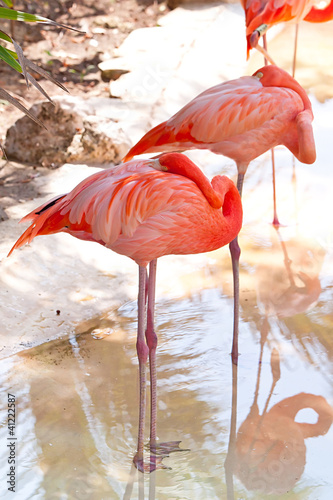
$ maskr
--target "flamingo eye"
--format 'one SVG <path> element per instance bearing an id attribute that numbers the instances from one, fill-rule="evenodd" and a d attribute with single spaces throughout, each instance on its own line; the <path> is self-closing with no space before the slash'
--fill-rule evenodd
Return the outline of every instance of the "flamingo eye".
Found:
<path id="1" fill-rule="evenodd" d="M 259 80 L 264 76 L 262 72 L 258 71 L 260 72 L 258 72 L 253 76 L 255 77 L 259 79 Z"/>

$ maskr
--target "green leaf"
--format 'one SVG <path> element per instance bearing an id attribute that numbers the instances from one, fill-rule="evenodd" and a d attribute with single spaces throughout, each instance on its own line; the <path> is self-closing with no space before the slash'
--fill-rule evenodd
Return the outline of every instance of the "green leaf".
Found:
<path id="1" fill-rule="evenodd" d="M 15 59 L 18 59 L 18 56 L 16 52 L 7 48 L 4 49 Z"/>
<path id="2" fill-rule="evenodd" d="M 0 38 L 6 41 L 11 43 L 12 41 L 12 40 L 6 33 L 1 30 L 0 31 Z"/>
<path id="3" fill-rule="evenodd" d="M 61 27 L 82 33 L 82 31 L 76 29 L 56 22 L 42 16 L 27 13 L 6 8 L 0 7 L 0 19 L 6 19 L 27 22 L 35 22 L 46 23 L 50 24 L 54 26 Z"/>
<path id="4" fill-rule="evenodd" d="M 46 18 L 41 16 L 27 13 L 6 8 L 0 7 L 0 18 L 12 20 L 22 21 L 29 22 L 49 22 L 53 23 L 54 22 Z"/>
<path id="5" fill-rule="evenodd" d="M 13 7 L 13 3 L 12 0 L 2 0 L 4 4 L 5 3 L 8 7 Z"/>
<path id="6" fill-rule="evenodd" d="M 0 45 L 0 59 L 7 63 L 9 65 L 14 69 L 19 72 L 22 73 L 22 69 L 20 64 L 19 64 L 11 53 L 12 52 Z"/>

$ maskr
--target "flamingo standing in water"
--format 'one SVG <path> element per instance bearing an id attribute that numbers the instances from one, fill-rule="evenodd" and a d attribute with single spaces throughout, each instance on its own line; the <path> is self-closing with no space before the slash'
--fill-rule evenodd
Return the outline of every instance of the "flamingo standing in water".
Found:
<path id="1" fill-rule="evenodd" d="M 243 182 L 249 162 L 277 145 L 285 145 L 301 162 L 310 164 L 315 161 L 316 154 L 312 126 L 313 115 L 310 101 L 304 89 L 285 71 L 275 66 L 265 66 L 257 71 L 253 76 L 246 76 L 220 84 L 205 91 L 196 97 L 171 118 L 149 131 L 125 156 L 124 161 L 130 160 L 134 155 L 165 151 L 182 151 L 192 149 L 208 149 L 215 153 L 224 155 L 236 161 L 238 172 L 237 186 L 241 195 Z M 238 354 L 239 292 L 239 262 L 240 250 L 236 238 L 230 245 L 234 279 L 234 325 L 232 355 L 233 362 L 237 364 Z"/>
<path id="2" fill-rule="evenodd" d="M 97 173 L 87 178 L 68 194 L 56 198 L 36 209 L 21 220 L 32 222 L 14 245 L 9 254 L 37 236 L 62 232 L 66 232 L 80 239 L 97 242 L 120 254 L 128 256 L 138 264 L 139 272 L 137 351 L 139 363 L 140 393 L 138 444 L 134 462 L 139 470 L 144 471 L 143 450 L 146 391 L 146 364 L 149 353 L 151 395 L 150 445 L 153 452 L 156 446 L 156 357 L 157 337 L 154 330 L 154 319 L 156 259 L 167 254 L 192 254 L 211 251 L 219 248 L 233 240 L 240 230 L 242 222 L 242 210 L 241 199 L 234 183 L 225 176 L 215 176 L 210 183 L 198 167 L 185 156 L 177 153 L 163 154 L 159 159 L 135 160 Z M 149 471 L 155 470 L 157 457 L 153 457 L 149 466 Z M 149 263 L 149 277 L 146 269 Z"/>
<path id="3" fill-rule="evenodd" d="M 250 50 L 255 47 L 267 58 L 272 62 L 270 57 L 267 52 L 265 36 L 267 29 L 276 24 L 284 22 L 291 22 L 296 24 L 296 30 L 294 51 L 292 75 L 295 76 L 296 59 L 298 28 L 299 22 L 303 20 L 314 23 L 326 22 L 333 19 L 333 0 L 329 0 L 326 6 L 322 9 L 316 6 L 317 0 L 240 0 L 245 11 L 246 21 L 247 55 L 248 59 Z M 264 36 L 264 48 L 257 43 L 262 35 Z"/>

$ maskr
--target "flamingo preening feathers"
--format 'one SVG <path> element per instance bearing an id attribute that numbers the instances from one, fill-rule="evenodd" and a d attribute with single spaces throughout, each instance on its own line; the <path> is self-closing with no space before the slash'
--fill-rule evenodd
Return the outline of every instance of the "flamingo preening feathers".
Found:
<path id="1" fill-rule="evenodd" d="M 177 153 L 169 153 L 152 160 L 135 160 L 99 172 L 87 178 L 68 194 L 56 198 L 36 209 L 21 220 L 32 222 L 12 248 L 9 254 L 26 243 L 30 243 L 36 236 L 64 232 L 83 240 L 94 241 L 134 260 L 139 267 L 137 354 L 139 362 L 140 398 L 138 444 L 134 462 L 138 469 L 142 471 L 146 469 L 143 458 L 143 449 L 146 393 L 146 364 L 149 355 L 151 394 L 150 449 L 156 449 L 156 354 L 157 338 L 154 327 L 156 259 L 167 254 L 190 254 L 212 251 L 230 242 L 237 236 L 242 224 L 242 208 L 240 196 L 233 182 L 225 176 L 215 176 L 210 183 L 198 167 L 185 156 Z M 147 467 L 150 472 L 156 468 L 156 456 Z M 149 263 L 149 277 L 146 271 Z"/>
<path id="2" fill-rule="evenodd" d="M 183 151 L 193 149 L 208 149 L 215 153 L 224 155 L 234 160 L 237 165 L 239 190 L 241 191 L 244 176 L 250 162 L 271 148 L 280 145 L 286 146 L 301 162 L 311 164 L 316 160 L 316 154 L 312 126 L 313 115 L 311 103 L 304 89 L 285 71 L 275 66 L 265 66 L 257 71 L 251 76 L 244 76 L 215 86 L 201 93 L 168 120 L 160 124 L 144 135 L 140 141 L 132 147 L 124 158 L 125 162 L 137 155 L 165 151 Z"/>

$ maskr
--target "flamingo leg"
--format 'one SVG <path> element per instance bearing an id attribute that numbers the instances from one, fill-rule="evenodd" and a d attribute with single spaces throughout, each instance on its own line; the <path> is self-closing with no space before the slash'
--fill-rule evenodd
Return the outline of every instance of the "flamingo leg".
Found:
<path id="1" fill-rule="evenodd" d="M 273 208 L 274 212 L 273 217 L 273 221 L 272 223 L 274 227 L 279 227 L 280 225 L 279 220 L 277 214 L 276 193 L 276 185 L 275 164 L 275 159 L 274 148 L 272 148 L 271 151 L 272 171 L 273 193 Z M 266 52 L 267 54 L 267 43 L 266 32 L 263 36 L 263 45 Z M 265 66 L 269 64 L 268 63 L 265 53 L 264 55 L 264 60 Z"/>
<path id="2" fill-rule="evenodd" d="M 227 456 L 224 464 L 227 490 L 227 500 L 234 500 L 234 488 L 233 479 L 234 471 L 236 463 L 236 436 L 237 416 L 237 412 L 238 370 L 238 366 L 234 364 L 232 366 L 232 404 L 231 413 L 230 430 L 228 448 Z"/>
<path id="3" fill-rule="evenodd" d="M 275 228 L 277 228 L 281 225 L 278 218 L 277 213 L 276 189 L 276 185 L 275 164 L 275 159 L 274 148 L 272 148 L 271 151 L 272 171 L 273 192 L 273 211 L 274 209 L 273 216 L 273 221 L 272 223 Z"/>
<path id="4" fill-rule="evenodd" d="M 150 448 L 151 452 L 150 463 L 150 470 L 151 472 L 156 469 L 156 455 L 154 454 L 156 450 L 156 433 L 157 411 L 157 384 L 156 361 L 157 336 L 154 330 L 154 320 L 155 298 L 156 279 L 157 259 L 151 261 L 149 267 L 148 294 L 147 319 L 146 340 L 149 351 L 150 379 Z"/>
<path id="5" fill-rule="evenodd" d="M 138 440 L 137 451 L 133 461 L 137 469 L 144 473 L 143 449 L 144 447 L 144 430 L 146 407 L 146 365 L 148 357 L 148 348 L 145 341 L 145 321 L 146 299 L 146 285 L 147 275 L 146 268 L 142 266 L 139 266 L 139 282 L 138 305 L 138 319 L 137 342 L 136 346 L 139 364 L 140 403 L 139 404 L 139 419 Z"/>
<path id="6" fill-rule="evenodd" d="M 257 44 L 256 49 L 264 56 L 265 60 L 267 59 L 271 64 L 276 66 L 276 64 L 269 54 L 268 53 L 265 47 L 262 47 L 258 42 L 258 46 Z M 263 36 L 265 36 L 264 34 Z"/>
<path id="7" fill-rule="evenodd" d="M 231 355 L 233 364 L 237 365 L 238 361 L 238 342 L 239 320 L 239 260 L 241 251 L 238 242 L 237 236 L 229 245 L 232 263 L 233 277 L 234 308 L 233 334 L 232 349 Z"/>
<path id="8" fill-rule="evenodd" d="M 239 261 L 241 250 L 238 243 L 238 236 L 229 244 L 229 248 L 231 256 L 233 273 L 233 282 L 234 304 L 233 336 L 232 349 L 231 355 L 233 364 L 236 365 L 238 364 L 238 358 L 239 354 L 238 349 L 239 316 Z M 244 173 L 238 173 L 237 184 L 237 188 L 239 192 L 240 196 L 242 196 L 242 192 L 244 177 Z"/>
<path id="9" fill-rule="evenodd" d="M 294 52 L 292 70 L 292 76 L 295 77 L 296 63 L 297 51 L 298 35 L 299 29 L 299 25 L 298 22 L 295 26 L 295 33 L 294 48 Z"/>

